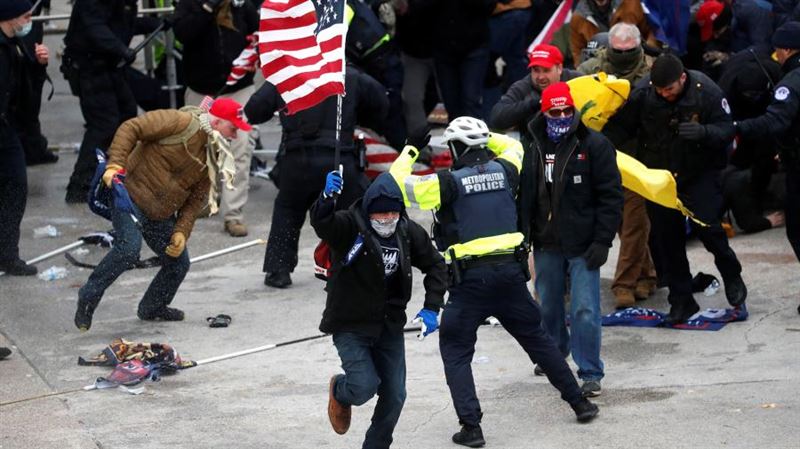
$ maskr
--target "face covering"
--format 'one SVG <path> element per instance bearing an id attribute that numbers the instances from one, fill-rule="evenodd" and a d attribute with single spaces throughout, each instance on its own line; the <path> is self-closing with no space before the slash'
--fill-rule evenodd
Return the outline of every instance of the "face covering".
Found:
<path id="1" fill-rule="evenodd" d="M 551 118 L 545 114 L 545 118 L 547 126 L 546 131 L 549 139 L 554 142 L 558 143 L 561 139 L 569 130 L 574 116 Z"/>
<path id="2" fill-rule="evenodd" d="M 32 29 L 32 22 L 29 21 L 29 22 L 19 28 L 14 27 L 15 36 L 19 37 L 23 37 L 27 35 Z"/>
<path id="3" fill-rule="evenodd" d="M 379 236 L 383 238 L 388 238 L 394 234 L 399 220 L 399 218 L 395 218 L 391 219 L 370 219 L 370 223 L 372 227 Z"/>
<path id="4" fill-rule="evenodd" d="M 610 63 L 618 70 L 623 73 L 629 72 L 636 68 L 642 57 L 642 47 L 638 47 L 633 51 L 627 51 L 623 52 L 617 51 L 610 47 L 607 52 L 607 56 Z"/>

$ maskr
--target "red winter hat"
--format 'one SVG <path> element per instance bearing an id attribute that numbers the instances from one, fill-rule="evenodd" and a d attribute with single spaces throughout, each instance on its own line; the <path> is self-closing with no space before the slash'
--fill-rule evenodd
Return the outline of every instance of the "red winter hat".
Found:
<path id="1" fill-rule="evenodd" d="M 546 112 L 553 107 L 574 106 L 574 102 L 570 93 L 570 89 L 568 84 L 564 82 L 558 82 L 549 86 L 542 92 L 541 103 L 541 108 L 542 112 Z"/>
<path id="2" fill-rule="evenodd" d="M 210 114 L 218 118 L 231 122 L 240 130 L 247 132 L 251 131 L 252 127 L 245 121 L 242 106 L 234 100 L 229 98 L 221 98 L 214 100 L 209 110 Z"/>
<path id="3" fill-rule="evenodd" d="M 556 46 L 545 44 L 541 44 L 534 47 L 534 48 L 529 55 L 529 62 L 528 67 L 539 66 L 546 68 L 549 68 L 557 64 L 563 64 L 563 56 L 560 50 Z"/>
<path id="4" fill-rule="evenodd" d="M 713 23 L 721 14 L 725 6 L 723 3 L 715 0 L 707 0 L 701 5 L 696 14 L 695 19 L 700 28 L 701 41 L 704 42 L 711 40 L 713 36 Z"/>

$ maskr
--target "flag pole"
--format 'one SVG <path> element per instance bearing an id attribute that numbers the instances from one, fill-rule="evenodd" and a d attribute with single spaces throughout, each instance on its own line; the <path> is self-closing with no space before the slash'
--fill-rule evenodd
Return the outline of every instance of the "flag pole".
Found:
<path id="1" fill-rule="evenodd" d="M 338 169 L 341 162 L 341 151 L 340 138 L 342 118 L 342 95 L 338 93 L 337 98 L 337 111 L 335 133 L 335 141 L 334 164 L 334 170 Z"/>

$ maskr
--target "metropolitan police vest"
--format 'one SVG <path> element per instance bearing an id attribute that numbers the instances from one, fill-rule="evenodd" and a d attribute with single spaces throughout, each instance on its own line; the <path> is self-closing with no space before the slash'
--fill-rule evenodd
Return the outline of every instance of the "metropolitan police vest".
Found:
<path id="1" fill-rule="evenodd" d="M 517 232 L 517 215 L 514 195 L 502 165 L 494 160 L 484 164 L 462 168 L 451 172 L 458 189 L 458 197 L 449 207 L 437 212 L 438 225 L 434 231 L 436 243 L 440 251 L 444 251 L 454 244 L 465 243 L 481 238 L 490 237 Z"/>

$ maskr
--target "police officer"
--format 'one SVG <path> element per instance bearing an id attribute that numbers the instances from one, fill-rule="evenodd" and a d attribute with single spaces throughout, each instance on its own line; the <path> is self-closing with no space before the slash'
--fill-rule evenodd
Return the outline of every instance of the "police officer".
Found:
<path id="1" fill-rule="evenodd" d="M 345 50 L 348 62 L 355 64 L 382 84 L 389 101 L 389 108 L 387 116 L 377 129 L 380 133 L 384 135 L 391 146 L 395 148 L 401 148 L 406 138 L 405 119 L 403 115 L 403 107 L 401 95 L 404 77 L 403 67 L 398 49 L 385 27 L 379 20 L 377 14 L 362 0 L 348 0 L 346 4 L 345 15 L 348 26 Z"/>
<path id="2" fill-rule="evenodd" d="M 27 181 L 25 153 L 15 129 L 15 114 L 18 104 L 25 99 L 19 97 L 25 93 L 20 88 L 23 81 L 20 76 L 22 72 L 22 67 L 26 62 L 22 54 L 20 38 L 31 31 L 31 10 L 32 6 L 28 0 L 9 0 L 0 4 L 0 270 L 11 275 L 33 275 L 37 273 L 36 267 L 28 265 L 19 258 L 20 224 L 26 207 L 27 191 Z"/>
<path id="3" fill-rule="evenodd" d="M 94 173 L 96 165 L 95 148 L 107 150 L 118 126 L 123 122 L 135 116 L 137 112 L 135 99 L 120 66 L 124 63 L 131 64 L 137 55 L 128 45 L 135 34 L 154 29 L 158 24 L 158 18 L 137 18 L 137 0 L 74 0 L 69 24 L 64 40 L 65 46 L 61 69 L 69 83 L 72 93 L 79 97 L 86 129 L 67 189 L 65 200 L 69 203 L 82 203 L 86 201 L 89 184 Z"/>
<path id="4" fill-rule="evenodd" d="M 685 70 L 680 60 L 675 55 L 665 54 L 655 60 L 649 77 L 643 79 L 617 114 L 606 124 L 604 131 L 617 147 L 634 136 L 638 139 L 637 158 L 650 168 L 670 170 L 676 180 L 679 199 L 704 225 L 692 222 L 692 229 L 715 258 L 715 263 L 724 280 L 726 297 L 731 305 L 740 306 L 746 299 L 747 291 L 741 276 L 741 266 L 720 223 L 722 196 L 720 184 L 720 170 L 726 165 L 726 150 L 732 141 L 734 129 L 728 104 L 720 88 L 704 74 L 693 70 Z M 699 307 L 692 294 L 691 276 L 685 248 L 686 238 L 686 219 L 680 212 L 648 202 L 647 206 L 652 236 L 651 243 L 659 247 L 652 252 L 663 260 L 655 265 L 662 267 L 669 289 L 668 299 L 671 307 L 666 321 L 673 324 L 685 321 L 698 311 Z"/>
<path id="5" fill-rule="evenodd" d="M 736 123 L 737 130 L 743 137 L 764 139 L 774 136 L 781 136 L 777 139 L 779 150 L 779 154 L 786 171 L 786 207 L 785 212 L 787 236 L 799 261 L 800 259 L 800 22 L 786 22 L 776 30 L 772 39 L 784 76 L 775 89 L 772 101 L 763 115 Z"/>
<path id="6" fill-rule="evenodd" d="M 451 276 L 449 299 L 442 316 L 440 346 L 446 378 L 462 429 L 451 437 L 455 443 L 471 447 L 480 447 L 485 444 L 480 424 L 482 413 L 475 389 L 471 368 L 478 328 L 489 316 L 496 316 L 505 328 L 521 345 L 532 361 L 543 367 L 550 381 L 561 393 L 561 397 L 571 405 L 579 421 L 588 421 L 596 416 L 599 409 L 585 398 L 563 357 L 542 327 L 540 308 L 532 299 L 526 285 L 529 275 L 527 271 L 527 253 L 522 246 L 523 234 L 518 231 L 515 199 L 523 156 L 522 145 L 517 141 L 504 135 L 490 134 L 484 121 L 469 117 L 458 117 L 449 124 L 444 134 L 454 161 L 453 170 L 420 177 L 411 174 L 412 166 L 418 155 L 417 149 L 408 145 L 389 171 L 404 191 L 405 204 L 435 211 L 434 240 L 450 264 Z"/>
<path id="7" fill-rule="evenodd" d="M 279 191 L 275 201 L 263 268 L 265 275 L 264 285 L 279 288 L 285 288 L 292 284 L 290 273 L 296 268 L 299 235 L 307 212 L 319 196 L 318 186 L 324 184 L 326 175 L 334 166 L 335 137 L 337 116 L 337 99 L 333 96 L 310 108 L 291 115 L 285 113 L 285 104 L 273 84 L 265 83 L 252 97 L 245 106 L 245 114 L 252 123 L 262 123 L 271 119 L 275 111 L 281 111 L 280 120 L 282 129 L 280 166 L 280 173 L 277 183 Z M 383 87 L 376 81 L 353 66 L 347 66 L 345 77 L 346 96 L 342 99 L 342 119 L 339 142 L 344 180 L 348 187 L 337 201 L 338 207 L 347 208 L 364 193 L 366 181 L 359 164 L 359 156 L 353 137 L 355 123 L 372 126 L 386 118 L 388 103 Z"/>

